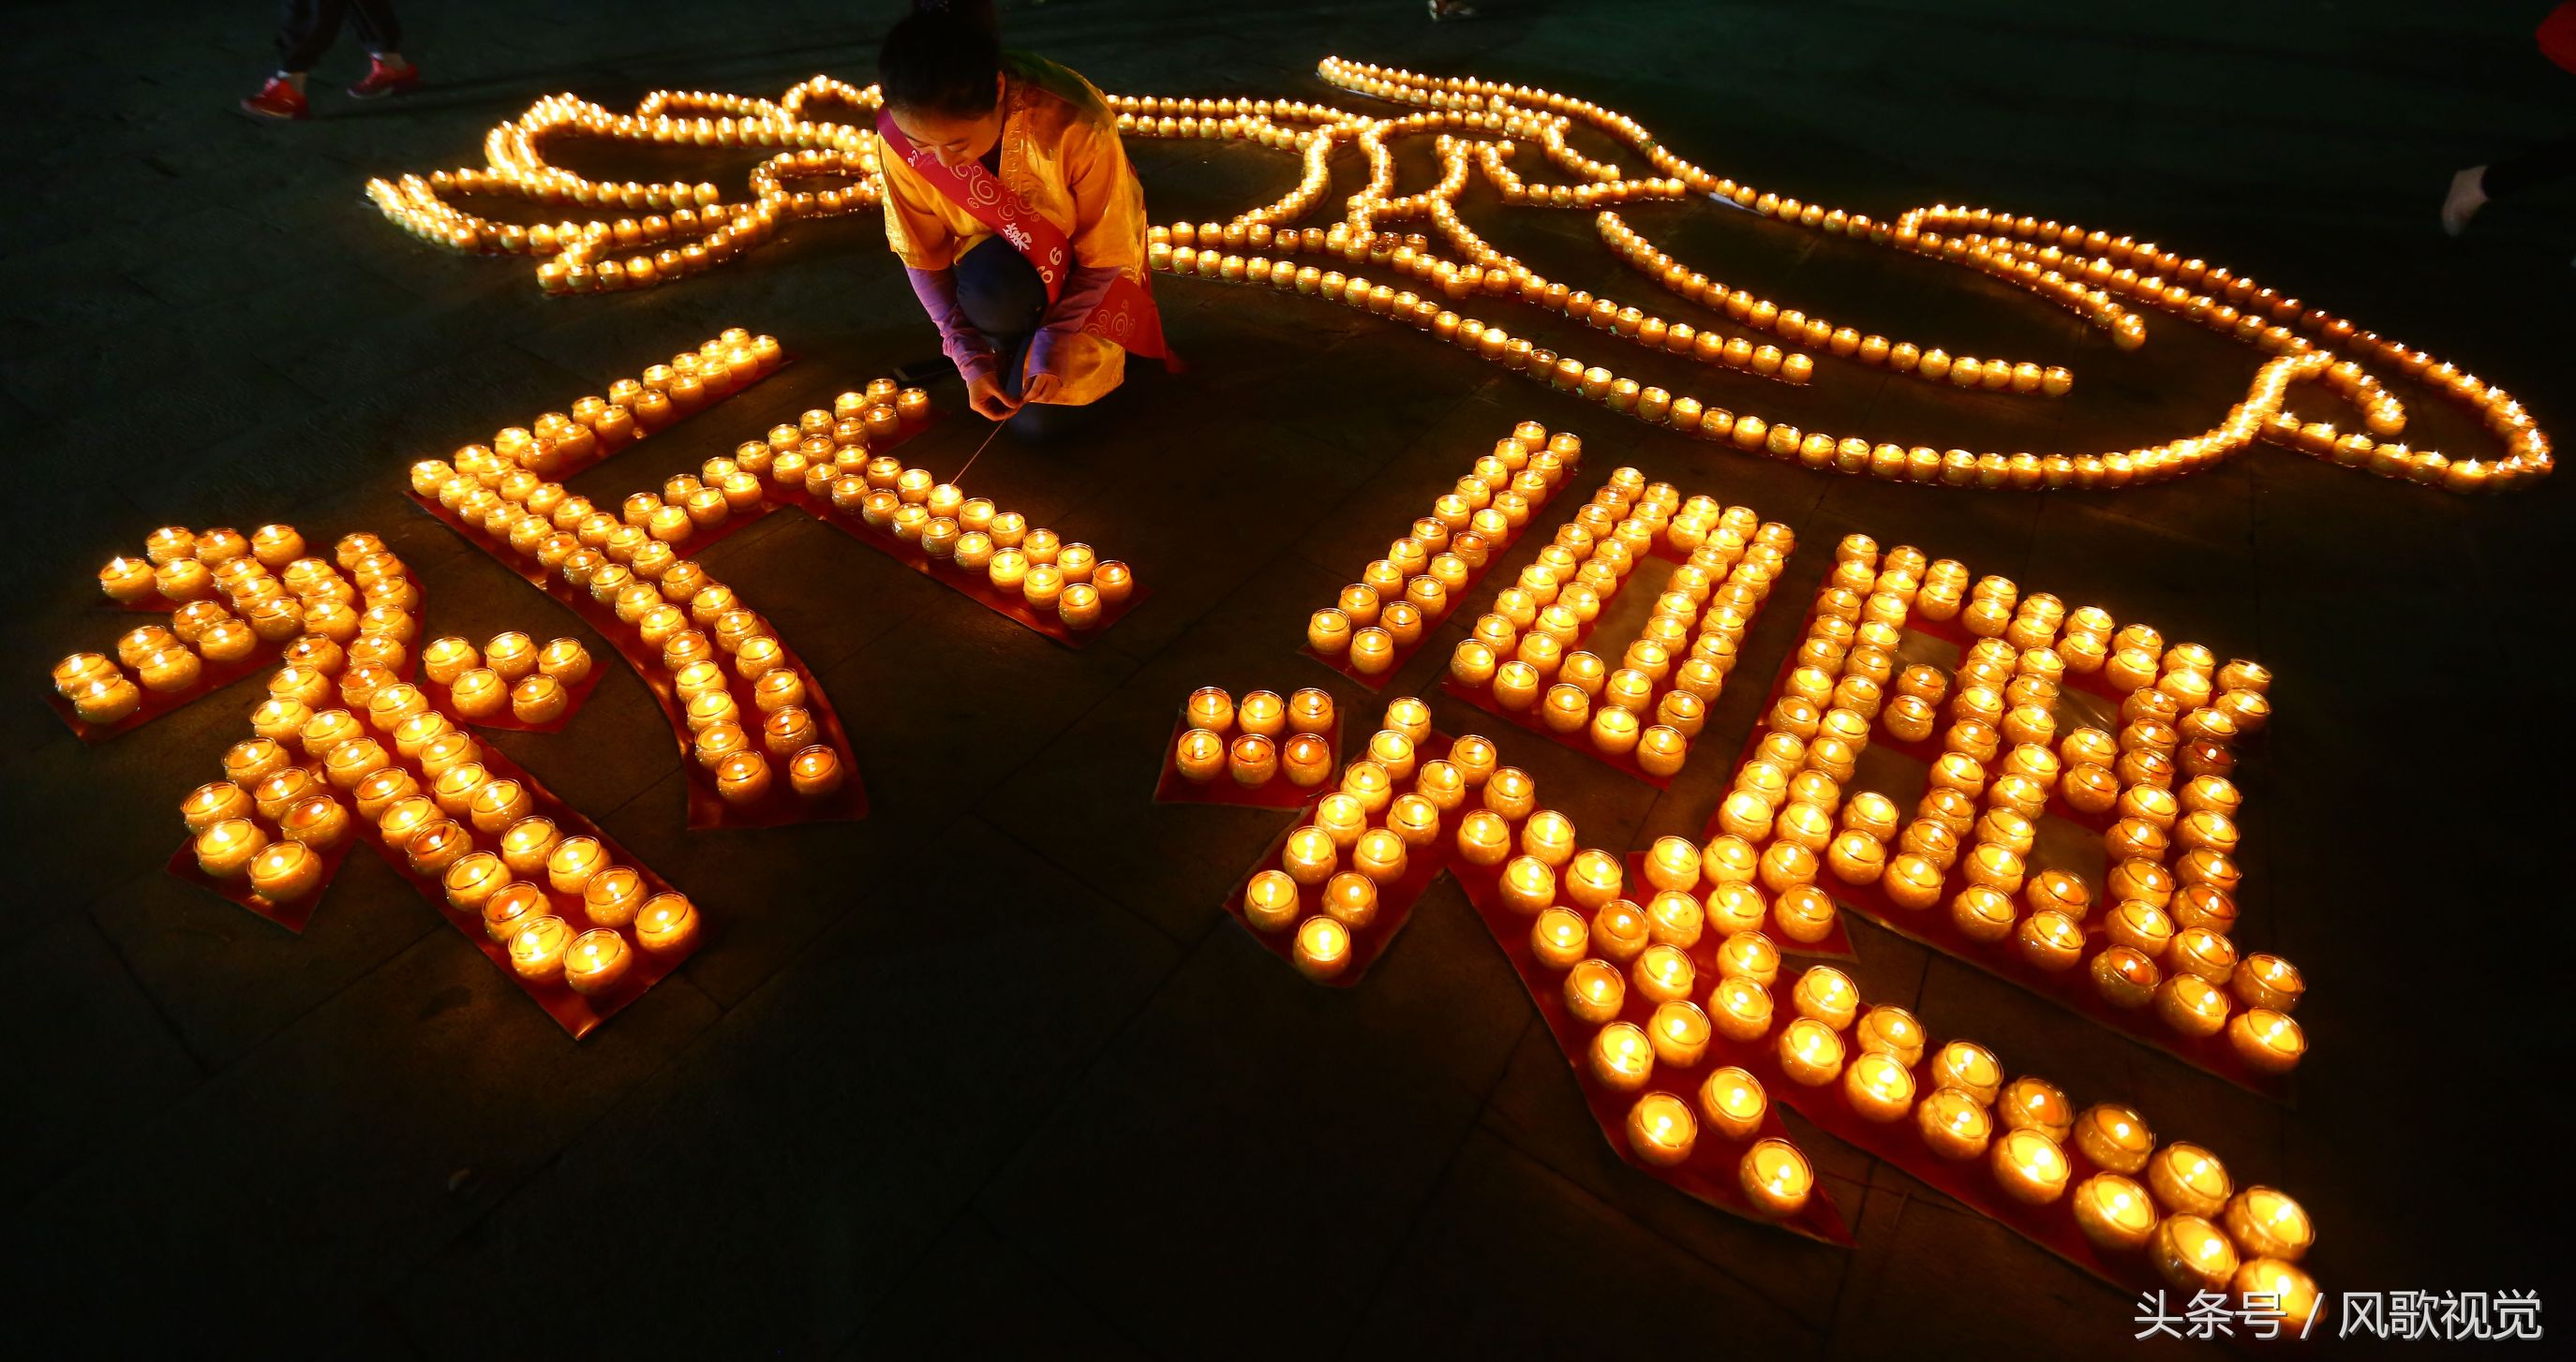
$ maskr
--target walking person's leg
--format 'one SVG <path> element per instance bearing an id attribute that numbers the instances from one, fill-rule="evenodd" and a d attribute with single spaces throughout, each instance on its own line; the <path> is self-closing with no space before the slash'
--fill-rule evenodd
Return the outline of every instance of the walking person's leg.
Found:
<path id="1" fill-rule="evenodd" d="M 354 12 L 357 35 L 370 54 L 370 69 L 365 77 L 346 91 L 354 98 L 367 99 L 407 91 L 418 84 L 420 77 L 417 67 L 407 61 L 399 50 L 402 38 L 401 24 L 390 0 L 348 0 Z"/>
<path id="2" fill-rule="evenodd" d="M 276 42 L 279 55 L 278 70 L 257 94 L 240 102 L 243 110 L 257 116 L 282 120 L 298 120 L 308 116 L 309 108 L 305 88 L 307 74 L 335 39 L 345 11 L 346 0 L 284 0 Z"/>

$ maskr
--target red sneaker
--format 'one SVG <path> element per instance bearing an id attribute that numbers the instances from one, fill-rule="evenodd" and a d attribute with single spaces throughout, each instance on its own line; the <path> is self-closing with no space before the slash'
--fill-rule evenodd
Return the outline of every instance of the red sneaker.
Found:
<path id="1" fill-rule="evenodd" d="M 353 98 L 370 99 L 409 91 L 419 84 L 420 74 L 416 66 L 407 62 L 398 67 L 388 65 L 381 58 L 371 56 L 370 70 L 364 79 L 347 89 L 347 94 Z"/>
<path id="2" fill-rule="evenodd" d="M 309 117 L 309 103 L 305 94 L 283 76 L 272 76 L 258 94 L 240 101 L 240 108 L 255 116 L 285 121 L 302 120 Z"/>

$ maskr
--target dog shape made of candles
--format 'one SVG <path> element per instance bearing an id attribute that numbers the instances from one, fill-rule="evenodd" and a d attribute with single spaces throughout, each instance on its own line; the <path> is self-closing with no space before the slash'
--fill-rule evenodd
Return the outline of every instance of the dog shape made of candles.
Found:
<path id="1" fill-rule="evenodd" d="M 1284 197 L 1216 222 L 1152 228 L 1150 267 L 1174 276 L 1263 285 L 1378 313 L 1637 419 L 1812 468 L 1887 479 L 1990 488 L 2116 488 L 2199 472 L 2262 440 L 2377 475 L 2468 493 L 2517 487 L 2553 471 L 2552 443 L 2508 391 L 2229 269 L 2108 231 L 1985 208 L 1926 205 L 1886 219 L 1803 201 L 1707 171 L 1660 143 L 1638 121 L 1578 97 L 1464 77 L 1441 78 L 1327 57 L 1318 75 L 1352 94 L 1411 107 L 1399 117 L 1373 116 L 1299 100 L 1108 95 L 1122 133 L 1242 141 L 1299 156 L 1303 177 Z M 2266 354 L 2241 399 L 2208 428 L 2122 451 L 1980 452 L 1812 430 L 1625 378 L 1468 314 L 1470 304 L 1527 306 L 1581 320 L 1604 336 L 1766 382 L 1808 383 L 1820 355 L 1962 389 L 2054 399 L 2073 389 L 2073 372 L 2031 360 L 1981 358 L 1873 333 L 1719 283 L 1661 250 L 1614 211 L 1633 201 L 1720 201 L 1796 227 L 1959 265 L 2068 309 L 2127 350 L 2144 344 L 2149 311 L 2199 324 Z M 460 251 L 531 256 L 547 292 L 578 293 L 662 284 L 735 259 L 799 218 L 855 212 L 879 202 L 875 90 L 816 75 L 777 98 L 657 90 L 623 116 L 568 94 L 549 96 L 486 136 L 484 166 L 369 181 L 366 192 L 387 218 L 423 239 Z M 1706 309 L 1698 325 L 1551 281 L 1481 238 L 1458 217 L 1458 200 L 1479 173 L 1508 206 L 1590 210 L 1604 243 L 1658 286 Z M 707 147 L 775 147 L 738 200 L 710 183 L 595 182 L 547 161 L 544 143 L 566 134 Z M 2479 456 L 2408 447 L 2406 408 L 2373 369 L 2396 372 L 2467 408 L 2502 446 Z M 525 227 L 476 215 L 454 200 L 493 194 L 602 214 Z M 1429 135 L 1444 172 L 1431 187 L 1399 195 L 1392 143 Z M 1365 158 L 1370 177 L 1330 225 L 1306 223 L 1330 192 L 1333 160 L 1348 151 Z M 2318 385 L 2353 411 L 2349 429 L 2292 414 L 2286 399 L 2300 385 Z M 1643 163 L 1594 160 L 1567 141 L 1577 125 Z M 1532 184 L 1513 168 L 1527 146 L 1566 179 Z M 1387 226 L 1419 218 L 1431 234 L 1400 234 Z"/>

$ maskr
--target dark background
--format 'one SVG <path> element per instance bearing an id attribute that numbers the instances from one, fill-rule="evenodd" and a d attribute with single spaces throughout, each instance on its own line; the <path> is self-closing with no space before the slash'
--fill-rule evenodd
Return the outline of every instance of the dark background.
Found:
<path id="1" fill-rule="evenodd" d="M 1160 594 L 1087 652 L 1067 652 L 800 516 L 775 516 L 706 555 L 817 669 L 847 722 L 876 810 L 864 824 L 685 834 L 678 763 L 645 688 L 616 666 L 568 732 L 498 742 L 699 900 L 712 940 L 686 968 L 578 1046 L 370 856 L 353 857 L 300 939 L 164 875 L 179 799 L 240 735 L 256 682 L 91 750 L 38 703 L 48 661 L 113 637 L 89 573 L 161 523 L 381 532 L 427 583 L 430 633 L 583 629 L 400 499 L 404 465 L 526 421 L 736 323 L 783 337 L 793 369 L 580 481 L 595 496 L 643 487 L 930 348 L 872 214 L 792 228 L 750 259 L 675 287 L 547 301 L 524 263 L 451 256 L 408 241 L 363 203 L 365 177 L 475 162 L 483 130 L 554 90 L 619 107 L 661 85 L 774 95 L 817 70 L 865 83 L 887 4 L 409 4 L 420 96 L 353 105 L 354 42 L 316 75 L 313 123 L 259 127 L 230 112 L 268 67 L 265 5 L 22 6 L 12 24 L 0 261 L 0 429 L 7 437 L 0 915 L 0 1176 L 13 1330 L 45 1352 L 274 1343 L 289 1352 L 879 1354 L 1020 1344 L 1174 1355 L 1413 1351 L 1645 1355 L 1650 1348 L 2029 1356 L 2125 1345 L 2131 1303 L 1897 1172 L 1820 1136 L 1807 1141 L 1860 1246 L 1831 1250 L 1713 1212 L 1628 1169 L 1600 1138 L 1517 979 L 1446 881 L 1359 990 L 1308 987 L 1216 909 L 1282 814 L 1146 804 L 1170 710 L 1196 685 L 1286 689 L 1329 679 L 1294 651 L 1301 621 L 1517 418 L 1577 430 L 1592 458 L 1753 506 L 1802 538 L 1741 675 L 1771 676 L 1839 535 L 1858 529 L 2272 666 L 2278 719 L 2247 765 L 2245 947 L 2290 955 L 2312 981 L 2296 1109 L 2248 1097 L 1959 964 L 1857 923 L 1862 989 L 2091 1097 L 2116 1096 L 2310 1205 L 2325 1287 L 2564 1290 L 2566 485 L 2467 501 L 2262 448 L 2184 483 L 2112 494 L 1984 494 L 1823 477 L 1647 430 L 1377 320 L 1287 296 L 1164 279 L 1157 292 L 1193 373 L 1137 386 L 1086 440 L 1043 450 L 1003 438 L 976 471 L 984 490 L 1135 565 Z M 1120 92 L 1294 96 L 1369 108 L 1313 79 L 1325 53 L 1545 85 L 1628 111 L 1715 172 L 1879 216 L 1946 199 L 2101 225 L 2250 273 L 2506 385 L 2556 432 L 2569 429 L 2570 195 L 2497 206 L 2456 244 L 2434 222 L 2449 172 L 2576 127 L 2576 85 L 2527 41 L 2544 4 L 1509 4 L 1436 28 L 1411 4 L 1058 3 L 1005 9 L 1007 32 Z M 2100 452 L 2206 428 L 2242 390 L 2257 357 L 2159 313 L 2140 353 L 1969 273 L 1694 204 L 1626 214 L 1697 268 L 1867 330 L 2075 368 L 2066 401 L 1965 396 L 1829 359 L 1800 393 L 1576 337 L 1573 352 L 1724 405 L 1907 444 Z M 1669 794 L 1515 733 L 1501 739 L 1591 843 L 1617 849 L 1703 824 L 1764 687 L 1744 681 Z M 1136 141 L 1155 220 L 1225 218 L 1293 183 L 1293 160 L 1243 145 Z M 1598 247 L 1586 214 L 1502 210 L 1480 184 L 1468 220 L 1546 273 L 1692 318 Z M 2419 445 L 2491 453 L 2455 411 L 2395 380 Z M 906 454 L 951 469 L 983 432 L 955 415 Z M 677 162 L 568 144 L 562 162 L 622 176 Z M 1480 305 L 1519 334 L 1563 335 L 1526 309 Z M 737 187 L 744 158 L 705 157 L 690 173 Z"/>

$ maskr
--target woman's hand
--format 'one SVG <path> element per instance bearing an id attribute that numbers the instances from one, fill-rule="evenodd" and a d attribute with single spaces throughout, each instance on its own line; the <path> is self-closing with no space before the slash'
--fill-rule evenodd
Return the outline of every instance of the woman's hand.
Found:
<path id="1" fill-rule="evenodd" d="M 1007 395 L 998 379 L 988 374 L 977 376 L 969 381 L 969 405 L 974 411 L 990 420 L 998 422 L 1010 418 L 1020 406 Z"/>
<path id="2" fill-rule="evenodd" d="M 1023 388 L 1022 404 L 1051 401 L 1062 386 L 1060 378 L 1053 373 L 1041 371 L 1027 376 Z"/>

